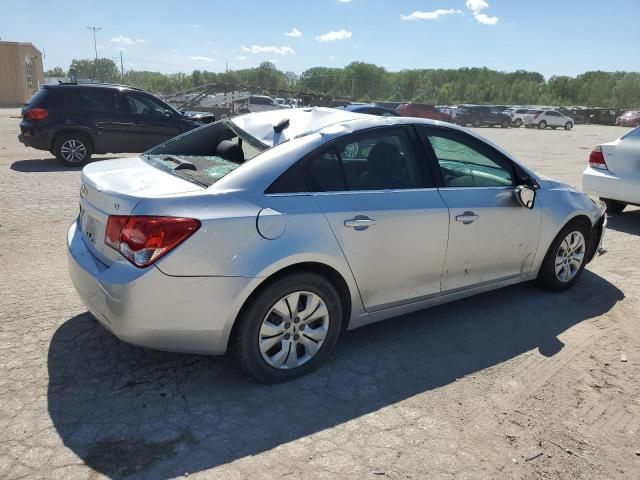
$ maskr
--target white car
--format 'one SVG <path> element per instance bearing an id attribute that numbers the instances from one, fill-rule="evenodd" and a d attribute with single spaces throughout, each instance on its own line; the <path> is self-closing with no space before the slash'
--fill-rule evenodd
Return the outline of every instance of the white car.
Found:
<path id="1" fill-rule="evenodd" d="M 525 126 L 529 128 L 534 127 L 541 129 L 545 129 L 548 127 L 554 129 L 561 127 L 566 130 L 570 130 L 574 127 L 574 122 L 572 118 L 564 115 L 556 110 L 528 110 L 530 111 L 523 116 L 523 122 Z"/>
<path id="2" fill-rule="evenodd" d="M 640 126 L 616 140 L 595 147 L 589 156 L 589 163 L 583 174 L 582 183 L 584 192 L 599 198 L 605 203 L 608 213 L 621 213 L 628 204 L 640 205 Z"/>
<path id="3" fill-rule="evenodd" d="M 252 95 L 246 99 L 239 101 L 240 104 L 237 110 L 239 114 L 248 113 L 252 113 L 287 108 L 291 108 L 287 105 L 282 105 L 278 103 L 271 97 L 262 95 Z"/>
<path id="4" fill-rule="evenodd" d="M 519 127 L 523 125 L 524 121 L 524 116 L 532 110 L 525 108 L 516 108 L 518 109 L 513 109 L 513 110 L 510 114 L 510 116 L 512 120 L 512 126 L 517 127 Z"/>

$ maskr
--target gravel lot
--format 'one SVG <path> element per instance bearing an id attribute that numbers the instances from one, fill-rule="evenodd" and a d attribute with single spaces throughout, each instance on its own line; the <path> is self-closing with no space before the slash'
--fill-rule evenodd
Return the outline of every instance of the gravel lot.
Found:
<path id="1" fill-rule="evenodd" d="M 76 296 L 67 274 L 65 234 L 78 209 L 79 171 L 62 167 L 45 152 L 24 148 L 17 140 L 17 110 L 0 110 L 0 366 L 0 479 L 51 478 L 69 479 L 194 477 L 211 479 L 278 478 L 410 479 L 421 478 L 640 478 L 640 317 L 639 209 L 610 218 L 606 244 L 608 253 L 591 264 L 576 288 L 561 294 L 543 292 L 530 285 L 519 285 L 346 333 L 333 359 L 316 373 L 288 384 L 265 386 L 250 382 L 229 359 L 148 351 L 119 342 L 94 322 Z M 591 147 L 622 135 L 623 128 L 580 125 L 571 132 L 483 128 L 480 132 L 503 146 L 539 172 L 577 186 Z"/>

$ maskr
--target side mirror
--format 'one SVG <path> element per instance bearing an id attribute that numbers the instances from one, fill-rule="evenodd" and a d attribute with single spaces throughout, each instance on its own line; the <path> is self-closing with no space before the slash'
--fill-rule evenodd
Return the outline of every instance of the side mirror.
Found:
<path id="1" fill-rule="evenodd" d="M 520 185 L 515 188 L 514 194 L 519 203 L 524 207 L 530 209 L 534 208 L 536 193 L 535 189 L 525 185 Z"/>

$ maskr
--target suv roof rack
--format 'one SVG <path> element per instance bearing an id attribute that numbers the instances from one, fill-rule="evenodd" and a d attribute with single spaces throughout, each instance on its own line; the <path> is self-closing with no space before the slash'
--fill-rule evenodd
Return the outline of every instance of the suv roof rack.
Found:
<path id="1" fill-rule="evenodd" d="M 89 86 L 93 85 L 100 86 L 105 86 L 120 87 L 138 91 L 142 91 L 142 89 L 128 85 L 109 82 L 99 81 L 87 81 L 65 82 L 59 81 L 57 85 L 73 85 L 78 86 L 76 85 Z"/>

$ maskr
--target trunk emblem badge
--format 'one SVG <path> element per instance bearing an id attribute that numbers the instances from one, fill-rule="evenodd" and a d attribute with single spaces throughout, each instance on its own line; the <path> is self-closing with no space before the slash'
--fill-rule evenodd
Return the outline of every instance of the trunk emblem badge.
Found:
<path id="1" fill-rule="evenodd" d="M 80 197 L 82 198 L 86 197 L 88 193 L 88 189 L 85 184 L 81 184 L 80 189 Z"/>

